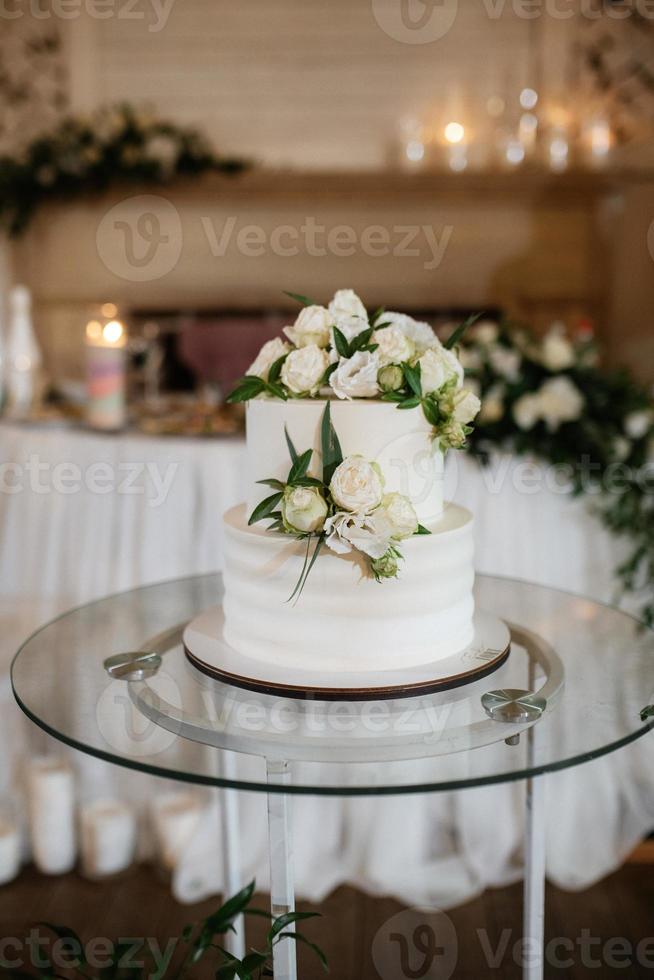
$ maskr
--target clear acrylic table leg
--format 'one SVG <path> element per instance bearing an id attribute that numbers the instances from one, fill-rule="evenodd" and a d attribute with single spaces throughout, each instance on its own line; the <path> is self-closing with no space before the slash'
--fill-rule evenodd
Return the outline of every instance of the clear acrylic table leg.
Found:
<path id="1" fill-rule="evenodd" d="M 221 838 L 224 873 L 224 898 L 229 898 L 240 891 L 243 886 L 240 874 L 240 837 L 237 790 L 219 789 Z M 236 932 L 229 932 L 225 938 L 225 947 L 233 955 L 241 960 L 245 955 L 245 926 L 244 917 L 240 916 L 234 923 Z M 220 752 L 220 775 L 226 779 L 235 779 L 235 756 L 228 752 Z"/>
<path id="2" fill-rule="evenodd" d="M 546 784 L 544 775 L 526 780 L 525 844 L 524 901 L 523 913 L 524 959 L 523 980 L 544 980 L 544 946 L 546 859 Z M 538 723 L 527 731 L 528 766 L 536 764 L 536 753 L 538 734 Z M 530 689 L 534 690 L 537 668 L 532 660 L 529 675 Z"/>
<path id="3" fill-rule="evenodd" d="M 291 817 L 291 797 L 284 793 L 273 792 L 268 795 L 268 818 L 270 869 L 271 913 L 275 917 L 294 911 L 294 895 L 292 838 Z M 296 948 L 294 940 L 283 940 L 274 947 L 273 956 L 274 980 L 296 980 L 297 975 L 296 960 Z M 277 786 L 291 783 L 290 765 L 285 761 L 267 760 L 267 774 L 268 782 Z"/>

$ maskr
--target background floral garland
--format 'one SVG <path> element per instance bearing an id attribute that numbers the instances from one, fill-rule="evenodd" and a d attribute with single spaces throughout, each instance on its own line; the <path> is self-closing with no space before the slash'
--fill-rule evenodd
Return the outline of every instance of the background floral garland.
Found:
<path id="1" fill-rule="evenodd" d="M 459 355 L 466 369 L 466 387 L 476 387 L 483 403 L 475 431 L 469 436 L 468 449 L 484 462 L 495 449 L 539 457 L 551 464 L 564 467 L 572 494 L 592 496 L 592 508 L 608 530 L 630 544 L 630 555 L 615 571 L 622 590 L 642 597 L 641 618 L 646 625 L 654 628 L 654 405 L 650 392 L 624 371 L 607 371 L 599 365 L 597 350 L 592 340 L 581 336 L 574 342 L 556 327 L 541 341 L 523 329 L 486 322 L 475 325 L 463 339 Z"/>
<path id="2" fill-rule="evenodd" d="M 68 117 L 53 129 L 34 139 L 19 154 L 0 156 L 0 225 L 15 237 L 24 231 L 40 206 L 52 200 L 73 198 L 91 193 L 99 193 L 118 183 L 164 185 L 182 177 L 195 176 L 206 172 L 239 173 L 249 165 L 244 159 L 218 156 L 208 142 L 197 130 L 179 127 L 127 104 L 102 108 L 90 116 Z"/>

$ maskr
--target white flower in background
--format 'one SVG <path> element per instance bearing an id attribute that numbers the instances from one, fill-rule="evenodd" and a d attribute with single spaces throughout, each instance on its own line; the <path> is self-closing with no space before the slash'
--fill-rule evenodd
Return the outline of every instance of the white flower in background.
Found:
<path id="1" fill-rule="evenodd" d="M 452 416 L 455 421 L 463 425 L 467 425 L 471 423 L 479 413 L 481 408 L 481 401 L 475 393 L 467 389 L 460 389 L 454 393 L 452 400 Z"/>
<path id="2" fill-rule="evenodd" d="M 617 436 L 614 440 L 612 446 L 612 455 L 619 461 L 624 461 L 630 456 L 632 449 L 632 444 L 629 439 L 622 436 Z"/>
<path id="3" fill-rule="evenodd" d="M 291 348 L 289 344 L 279 338 L 275 338 L 266 342 L 261 349 L 255 360 L 247 371 L 247 375 L 260 377 L 264 380 L 268 380 L 268 373 L 274 362 L 284 355 L 290 352 Z"/>
<path id="4" fill-rule="evenodd" d="M 557 326 L 548 333 L 543 340 L 541 350 L 541 361 L 546 368 L 553 372 L 563 371 L 573 366 L 575 362 L 575 350 L 569 339 L 562 333 L 561 328 Z"/>
<path id="5" fill-rule="evenodd" d="M 314 394 L 319 388 L 329 364 L 329 357 L 326 351 L 314 344 L 291 351 L 282 366 L 281 379 L 284 385 L 292 392 L 299 395 L 305 393 Z"/>
<path id="6" fill-rule="evenodd" d="M 497 374 L 509 381 L 515 381 L 519 379 L 522 357 L 519 351 L 499 344 L 492 348 L 489 354 L 489 359 L 491 366 Z"/>
<path id="7" fill-rule="evenodd" d="M 179 154 L 179 147 L 177 141 L 171 136 L 163 134 L 156 134 L 147 141 L 145 148 L 145 152 L 147 157 L 154 160 L 160 164 L 164 170 L 171 172 L 174 170 Z"/>
<path id="8" fill-rule="evenodd" d="M 461 364 L 456 355 L 444 347 L 428 350 L 420 357 L 419 362 L 421 370 L 421 378 L 423 395 L 439 391 L 449 380 L 456 379 L 457 387 L 461 387 L 463 383 L 464 372 Z"/>
<path id="9" fill-rule="evenodd" d="M 471 330 L 475 341 L 483 345 L 490 345 L 496 342 L 499 336 L 499 327 L 494 321 L 488 320 L 483 320 L 476 323 Z"/>
<path id="10" fill-rule="evenodd" d="M 289 486 L 285 489 L 281 504 L 282 517 L 285 528 L 291 532 L 310 533 L 322 529 L 328 512 L 328 505 L 318 489 L 313 487 L 295 487 Z"/>
<path id="11" fill-rule="evenodd" d="M 335 325 L 348 341 L 351 341 L 362 332 L 368 329 L 369 325 L 367 320 L 357 316 L 343 316 L 336 319 Z M 333 326 L 330 332 L 330 342 L 332 347 L 336 347 L 333 332 Z"/>
<path id="12" fill-rule="evenodd" d="M 394 540 L 400 540 L 410 537 L 416 533 L 419 523 L 413 504 L 409 498 L 399 493 L 393 492 L 384 495 L 380 506 L 372 515 L 376 527 L 380 529 L 385 526 L 388 532 L 388 536 Z"/>
<path id="13" fill-rule="evenodd" d="M 342 359 L 339 365 L 329 378 L 329 384 L 337 396 L 342 399 L 363 398 L 375 397 L 379 392 L 379 387 L 377 379 L 379 368 L 379 361 L 375 352 L 358 351 L 350 359 Z"/>
<path id="14" fill-rule="evenodd" d="M 556 431 L 563 423 L 577 420 L 581 416 L 584 405 L 584 399 L 581 393 L 571 380 L 565 376 L 550 379 L 543 384 L 537 394 L 540 414 L 550 431 Z"/>
<path id="15" fill-rule="evenodd" d="M 490 387 L 483 398 L 479 418 L 480 423 L 485 424 L 491 424 L 501 420 L 505 413 L 505 405 L 504 398 L 505 390 L 503 385 L 499 384 Z"/>
<path id="16" fill-rule="evenodd" d="M 650 410 L 641 410 L 629 414 L 625 419 L 624 426 L 626 434 L 632 439 L 638 440 L 644 438 L 648 433 L 654 424 L 654 411 Z"/>
<path id="17" fill-rule="evenodd" d="M 397 312 L 384 312 L 380 317 L 380 322 L 389 323 L 400 328 L 406 337 L 413 342 L 416 353 L 420 356 L 427 350 L 438 348 L 442 346 L 432 327 L 427 322 L 417 321 L 405 314 Z"/>
<path id="18" fill-rule="evenodd" d="M 513 407 L 513 416 L 518 427 L 525 431 L 531 430 L 541 418 L 541 410 L 540 399 L 538 395 L 532 393 L 524 395 L 518 399 Z"/>
<path id="19" fill-rule="evenodd" d="M 459 348 L 458 355 L 461 364 L 465 371 L 476 371 L 482 368 L 483 363 L 483 359 L 480 351 L 476 348 L 463 346 Z"/>
<path id="20" fill-rule="evenodd" d="M 377 356 L 381 367 L 393 364 L 399 364 L 408 360 L 414 356 L 415 348 L 414 342 L 407 337 L 399 326 L 394 325 L 372 332 L 371 343 L 378 345 Z"/>
<path id="21" fill-rule="evenodd" d="M 347 512 L 338 512 L 325 521 L 326 545 L 337 554 L 347 554 L 354 549 L 363 553 L 375 560 L 383 557 L 389 548 L 390 540 L 385 528 L 381 528 L 375 524 L 374 515 Z"/>
<path id="22" fill-rule="evenodd" d="M 336 321 L 350 317 L 355 317 L 360 318 L 367 323 L 367 312 L 365 306 L 355 292 L 350 289 L 337 290 L 329 305 L 329 312 Z"/>
<path id="23" fill-rule="evenodd" d="M 330 490 L 334 501 L 338 507 L 350 512 L 368 513 L 378 507 L 381 502 L 383 494 L 383 481 L 379 468 L 376 464 L 368 462 L 363 456 L 353 455 L 344 459 L 334 472 L 330 485 Z"/>
<path id="24" fill-rule="evenodd" d="M 314 344 L 321 348 L 328 347 L 330 340 L 330 329 L 333 319 L 328 310 L 322 306 L 312 305 L 302 309 L 293 325 L 284 327 L 283 332 L 297 348 Z"/>

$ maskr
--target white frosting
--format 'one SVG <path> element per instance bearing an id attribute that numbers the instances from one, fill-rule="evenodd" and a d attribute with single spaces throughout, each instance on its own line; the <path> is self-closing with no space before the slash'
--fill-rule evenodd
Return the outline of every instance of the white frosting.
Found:
<path id="1" fill-rule="evenodd" d="M 385 489 L 410 496 L 421 524 L 428 525 L 441 516 L 443 509 L 443 456 L 431 439 L 431 427 L 420 409 L 398 410 L 395 404 L 370 400 L 345 401 L 331 400 L 331 415 L 344 455 L 361 455 L 380 464 L 385 480 Z M 257 484 L 258 480 L 269 478 L 286 480 L 291 464 L 284 433 L 286 425 L 296 450 L 301 453 L 312 447 L 314 454 L 310 473 L 318 476 L 320 464 L 320 424 L 326 403 L 325 399 L 294 399 L 287 401 L 268 399 L 256 399 L 247 403 L 247 423 L 248 485 L 251 489 L 247 502 L 248 515 L 263 498 L 271 493 L 270 489 Z"/>
<path id="2" fill-rule="evenodd" d="M 263 526 L 247 528 L 244 505 L 231 509 L 225 516 L 224 581 L 225 640 L 231 647 L 257 659 L 287 666 L 351 672 L 390 669 L 427 663 L 452 656 L 473 641 L 473 550 L 472 517 L 467 510 L 448 503 L 440 520 L 432 524 L 433 535 L 414 537 L 400 543 L 404 557 L 398 578 L 377 583 L 369 574 L 364 560 L 335 554 L 324 547 L 313 567 L 301 596 L 295 604 L 287 602 L 302 570 L 306 545 L 282 534 L 265 531 Z M 364 407 L 358 402 L 357 413 Z"/>

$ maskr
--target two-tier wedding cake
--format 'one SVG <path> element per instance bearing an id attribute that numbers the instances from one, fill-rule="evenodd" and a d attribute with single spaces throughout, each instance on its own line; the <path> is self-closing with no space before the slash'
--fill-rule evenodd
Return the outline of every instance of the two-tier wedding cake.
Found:
<path id="1" fill-rule="evenodd" d="M 286 668 L 362 674 L 427 664 L 452 657 L 473 641 L 473 546 L 471 513 L 443 500 L 444 452 L 462 446 L 480 406 L 477 397 L 463 386 L 463 370 L 455 352 L 460 330 L 443 345 L 430 326 L 402 314 L 378 311 L 371 317 L 352 290 L 339 290 L 327 308 L 297 297 L 305 305 L 294 324 L 284 329 L 286 338 L 268 341 L 230 399 L 246 402 L 248 501 L 225 514 L 223 642 L 248 658 Z"/>

